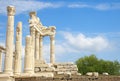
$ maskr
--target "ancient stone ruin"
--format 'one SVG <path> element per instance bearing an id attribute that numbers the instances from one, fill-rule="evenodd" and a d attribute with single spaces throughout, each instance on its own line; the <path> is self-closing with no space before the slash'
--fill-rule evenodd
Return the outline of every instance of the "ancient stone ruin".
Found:
<path id="1" fill-rule="evenodd" d="M 53 77 L 56 75 L 66 74 L 71 75 L 78 75 L 78 70 L 76 65 L 72 63 L 56 63 L 55 60 L 55 41 L 56 27 L 54 26 L 47 27 L 42 25 L 41 21 L 40 20 L 37 16 L 36 12 L 30 12 L 29 26 L 30 30 L 30 35 L 28 35 L 26 36 L 26 40 L 24 62 L 24 72 L 22 72 L 22 35 L 22 22 L 18 22 L 16 29 L 16 38 L 14 38 L 14 21 L 15 11 L 16 11 L 14 6 L 8 6 L 7 9 L 8 20 L 7 24 L 6 41 L 6 46 L 5 48 L 1 46 L 0 47 L 0 72 L 1 70 L 0 77 L 0 81 L 4 81 L 13 80 L 18 77 L 29 77 L 33 76 L 42 77 Z M 46 37 L 44 36 L 49 36 L 50 38 L 50 64 L 46 63 L 45 59 L 43 59 L 43 37 Z M 2 53 L 6 54 L 5 55 L 4 64 L 4 68 L 2 73 L 1 67 L 3 67 L 2 64 Z M 14 45 L 14 41 L 15 39 L 15 43 Z M 16 48 L 15 49 L 15 50 L 12 49 Z"/>

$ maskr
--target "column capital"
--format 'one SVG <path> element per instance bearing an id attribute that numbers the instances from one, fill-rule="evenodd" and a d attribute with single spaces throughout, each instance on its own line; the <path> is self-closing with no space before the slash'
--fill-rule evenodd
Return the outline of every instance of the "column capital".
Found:
<path id="1" fill-rule="evenodd" d="M 44 36 L 40 35 L 40 39 L 44 38 L 42 37 Z"/>
<path id="2" fill-rule="evenodd" d="M 54 40 L 55 36 L 56 35 L 51 35 L 50 38 L 50 40 Z"/>
<path id="3" fill-rule="evenodd" d="M 15 14 L 15 7 L 13 6 L 8 6 L 7 9 L 8 16 L 14 16 Z"/>

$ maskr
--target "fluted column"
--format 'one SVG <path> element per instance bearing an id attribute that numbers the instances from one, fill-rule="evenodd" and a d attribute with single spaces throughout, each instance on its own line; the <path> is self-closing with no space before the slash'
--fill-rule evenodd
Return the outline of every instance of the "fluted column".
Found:
<path id="1" fill-rule="evenodd" d="M 0 72 L 2 72 L 2 50 L 0 50 Z"/>
<path id="2" fill-rule="evenodd" d="M 14 41 L 14 22 L 15 8 L 13 6 L 9 6 L 7 7 L 8 17 L 7 29 L 6 40 L 6 49 L 5 60 L 4 64 L 5 62 L 4 69 L 4 73 L 11 74 L 13 74 L 13 68 L 12 70 L 13 66 L 13 55 Z"/>
<path id="3" fill-rule="evenodd" d="M 22 69 L 21 65 L 22 59 L 21 61 L 22 49 L 22 22 L 18 22 L 17 28 L 16 31 L 16 39 L 15 50 L 15 54 L 14 67 L 14 73 L 16 74 L 20 74 L 21 73 L 21 69 Z"/>
<path id="4" fill-rule="evenodd" d="M 24 72 L 27 73 L 34 73 L 33 65 L 33 61 L 32 58 L 33 60 L 32 49 L 32 37 L 31 36 L 27 36 L 26 38 L 26 42 L 25 53 L 25 57 L 24 68 Z"/>
<path id="5" fill-rule="evenodd" d="M 42 55 L 43 53 L 43 36 L 40 35 L 39 40 L 39 60 L 42 61 L 43 59 Z"/>
<path id="6" fill-rule="evenodd" d="M 53 35 L 51 36 L 50 37 L 50 63 L 53 64 L 54 64 L 55 60 L 55 52 L 54 48 L 55 44 L 55 39 L 54 41 L 55 36 Z"/>
<path id="7" fill-rule="evenodd" d="M 39 60 L 39 41 L 40 33 L 38 32 L 36 32 L 35 41 L 35 55 L 36 53 L 35 57 L 36 55 L 36 60 Z"/>
<path id="8" fill-rule="evenodd" d="M 30 32 L 32 40 L 32 50 L 31 48 L 32 52 L 31 50 L 32 53 L 31 54 L 33 58 L 31 58 L 31 59 L 33 63 L 32 64 L 34 70 L 35 58 L 35 31 L 34 27 L 31 27 L 30 30 Z"/>

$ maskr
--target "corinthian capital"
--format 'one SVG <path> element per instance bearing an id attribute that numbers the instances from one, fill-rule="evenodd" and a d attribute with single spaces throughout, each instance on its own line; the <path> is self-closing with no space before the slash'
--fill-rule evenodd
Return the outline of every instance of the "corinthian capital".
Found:
<path id="1" fill-rule="evenodd" d="M 15 7 L 13 6 L 8 6 L 7 9 L 8 16 L 14 16 L 15 14 Z"/>
<path id="2" fill-rule="evenodd" d="M 51 35 L 50 38 L 51 41 L 55 39 L 55 35 Z"/>

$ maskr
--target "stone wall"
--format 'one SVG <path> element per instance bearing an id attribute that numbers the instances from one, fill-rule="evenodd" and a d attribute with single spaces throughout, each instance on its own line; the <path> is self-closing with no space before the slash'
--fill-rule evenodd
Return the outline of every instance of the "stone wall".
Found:
<path id="1" fill-rule="evenodd" d="M 56 77 L 52 78 L 38 77 L 28 77 L 20 78 L 16 78 L 15 81 L 120 81 L 120 76 L 102 76 L 96 77 L 82 76 L 77 77 L 79 76 L 73 76 L 71 77 Z"/>

